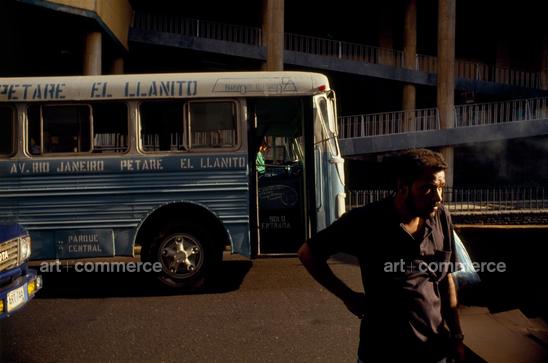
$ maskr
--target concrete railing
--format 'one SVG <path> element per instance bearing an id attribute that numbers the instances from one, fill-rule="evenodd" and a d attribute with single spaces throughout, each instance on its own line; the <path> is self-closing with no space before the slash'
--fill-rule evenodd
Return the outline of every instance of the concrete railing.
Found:
<path id="1" fill-rule="evenodd" d="M 339 117 L 339 138 L 343 139 L 348 138 L 375 136 L 400 133 L 434 130 L 440 129 L 438 110 L 434 108 L 425 109 L 345 116 Z M 455 127 L 465 127 L 505 123 L 510 122 L 544 119 L 548 118 L 548 97 L 541 98 L 523 99 L 489 103 L 458 105 L 454 107 L 455 119 Z"/>
<path id="2" fill-rule="evenodd" d="M 444 203 L 451 212 L 502 212 L 507 211 L 520 212 L 543 211 L 548 210 L 548 202 L 545 187 L 503 186 L 504 187 L 480 188 L 446 188 L 444 191 Z M 347 191 L 346 204 L 347 210 L 365 205 L 385 198 L 393 192 L 387 189 L 371 189 L 369 190 L 357 190 Z"/>
<path id="3" fill-rule="evenodd" d="M 138 29 L 177 34 L 259 46 L 262 46 L 262 32 L 260 28 L 240 25 L 233 25 L 203 20 L 191 19 L 175 15 L 155 14 L 136 12 L 133 21 L 133 27 Z M 296 34 L 286 33 L 284 38 L 285 42 L 285 49 L 291 51 L 350 60 L 368 63 L 386 65 L 403 68 L 403 52 L 399 50 L 382 48 L 361 44 Z M 455 76 L 458 78 L 499 83 L 528 88 L 540 88 L 541 78 L 540 72 L 532 72 L 512 69 L 476 62 L 457 60 L 455 67 Z M 417 54 L 415 70 L 430 73 L 437 73 L 437 58 L 432 56 Z"/>

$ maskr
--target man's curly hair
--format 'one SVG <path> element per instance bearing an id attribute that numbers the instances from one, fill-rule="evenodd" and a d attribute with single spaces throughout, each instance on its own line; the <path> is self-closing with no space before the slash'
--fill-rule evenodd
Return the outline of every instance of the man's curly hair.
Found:
<path id="1" fill-rule="evenodd" d="M 435 173 L 447 170 L 448 166 L 440 153 L 425 149 L 412 149 L 392 154 L 386 158 L 387 169 L 390 174 L 394 187 L 399 182 L 409 185 L 426 173 Z"/>

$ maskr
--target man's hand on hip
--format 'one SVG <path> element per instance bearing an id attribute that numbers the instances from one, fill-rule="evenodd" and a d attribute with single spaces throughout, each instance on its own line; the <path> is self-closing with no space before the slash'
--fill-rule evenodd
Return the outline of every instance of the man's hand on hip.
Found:
<path id="1" fill-rule="evenodd" d="M 345 297 L 343 301 L 348 310 L 354 315 L 361 319 L 364 317 L 365 309 L 365 293 L 352 292 L 352 293 Z"/>

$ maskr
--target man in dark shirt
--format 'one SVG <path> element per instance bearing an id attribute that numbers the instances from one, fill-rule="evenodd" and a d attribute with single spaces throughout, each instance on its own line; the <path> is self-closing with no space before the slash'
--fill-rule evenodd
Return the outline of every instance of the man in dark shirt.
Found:
<path id="1" fill-rule="evenodd" d="M 418 149 L 405 152 L 392 159 L 391 169 L 394 174 L 395 196 L 355 209 L 344 215 L 340 219 L 305 243 L 299 251 L 299 257 L 311 275 L 321 284 L 340 299 L 352 313 L 361 319 L 360 342 L 358 353 L 359 360 L 364 362 L 379 361 L 444 362 L 447 357 L 463 358 L 463 337 L 458 317 L 456 291 L 450 272 L 455 265 L 454 245 L 450 215 L 441 203 L 447 165 L 440 154 L 424 149 Z M 328 257 L 339 252 L 347 253 L 357 257 L 360 264 L 365 294 L 354 291 L 333 274 L 327 263 Z"/>

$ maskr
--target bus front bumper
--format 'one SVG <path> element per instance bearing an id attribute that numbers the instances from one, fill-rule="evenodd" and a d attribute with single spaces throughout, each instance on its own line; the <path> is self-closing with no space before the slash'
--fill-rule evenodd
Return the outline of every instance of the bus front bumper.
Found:
<path id="1" fill-rule="evenodd" d="M 42 277 L 36 273 L 36 271 L 29 269 L 26 274 L 17 278 L 9 284 L 0 288 L 0 319 L 6 318 L 24 306 L 35 296 L 36 292 L 42 288 Z"/>

